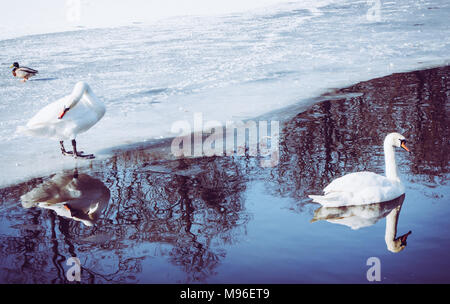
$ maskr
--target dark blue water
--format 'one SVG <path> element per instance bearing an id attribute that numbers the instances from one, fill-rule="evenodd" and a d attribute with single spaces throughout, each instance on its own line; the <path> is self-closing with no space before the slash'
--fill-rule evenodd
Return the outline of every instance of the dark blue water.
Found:
<path id="1" fill-rule="evenodd" d="M 284 121 L 281 127 L 280 163 L 274 168 L 260 168 L 257 157 L 243 156 L 168 160 L 163 150 L 150 147 L 119 152 L 111 159 L 94 162 L 91 168 L 60 172 L 0 190 L 0 283 L 65 283 L 68 257 L 79 257 L 82 266 L 81 283 L 141 282 L 151 283 L 367 283 L 367 259 L 377 257 L 381 264 L 381 283 L 450 283 L 448 252 L 450 248 L 449 163 L 449 123 L 450 67 L 442 68 L 392 75 L 366 82 L 322 96 L 314 106 Z M 333 179 L 349 172 L 368 170 L 383 174 L 384 170 L 382 143 L 385 135 L 393 130 L 405 134 L 412 153 L 396 151 L 400 174 L 406 186 L 405 199 L 360 209 L 356 208 L 325 210 L 307 200 L 307 194 L 317 194 Z M 386 226 L 396 229 L 396 238 L 411 231 L 405 246 L 398 252 L 393 252 L 385 238 Z M 63 208 L 56 212 L 41 203 L 53 198 L 52 203 L 62 202 L 75 195 L 79 198 L 68 201 L 69 210 Z"/>

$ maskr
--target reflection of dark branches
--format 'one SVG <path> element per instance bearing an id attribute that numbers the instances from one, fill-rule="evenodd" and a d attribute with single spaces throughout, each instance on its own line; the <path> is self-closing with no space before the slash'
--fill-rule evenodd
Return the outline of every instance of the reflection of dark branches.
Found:
<path id="1" fill-rule="evenodd" d="M 241 174 L 241 163 L 235 163 L 229 158 L 219 158 L 185 159 L 158 163 L 176 174 L 156 172 L 142 168 L 142 163 L 148 163 L 147 153 L 139 150 L 137 158 L 130 158 L 130 152 L 116 156 L 93 169 L 109 190 L 111 199 L 93 226 L 89 227 L 80 222 L 56 216 L 52 210 L 43 213 L 49 215 L 49 234 L 40 235 L 35 241 L 40 243 L 41 247 L 35 247 L 34 251 L 53 252 L 51 260 L 53 267 L 43 274 L 47 278 L 42 282 L 66 282 L 63 262 L 71 256 L 79 258 L 82 263 L 82 282 L 130 282 L 142 269 L 141 262 L 145 257 L 130 257 L 127 249 L 141 243 L 161 243 L 170 244 L 171 248 L 163 253 L 172 264 L 179 265 L 186 273 L 186 281 L 201 281 L 212 275 L 224 254 L 220 244 L 236 241 L 236 235 L 233 230 L 246 223 L 248 218 L 244 211 L 241 192 L 245 190 L 245 184 Z M 39 179 L 34 185 L 27 188 L 26 192 L 43 183 Z M 101 260 L 99 256 L 108 256 L 112 258 L 109 262 Z M 35 212 L 36 208 L 22 209 L 27 212 Z M 20 222 L 20 212 L 18 217 L 13 217 L 14 221 Z M 56 218 L 58 220 L 59 236 L 56 230 Z M 102 270 L 107 266 L 111 271 Z M 79 175 L 87 175 L 81 171 Z M 13 255 L 19 254 L 13 250 Z"/>
<path id="2" fill-rule="evenodd" d="M 52 282 L 52 283 L 56 283 L 58 279 L 60 283 L 65 281 L 64 270 L 62 264 L 65 260 L 64 256 L 61 255 L 58 250 L 58 244 L 56 232 L 55 227 L 55 223 L 56 219 L 55 215 L 52 213 L 50 214 L 51 224 L 51 238 L 52 248 L 53 254 L 52 261 L 57 271 L 57 275 L 56 277 Z"/>

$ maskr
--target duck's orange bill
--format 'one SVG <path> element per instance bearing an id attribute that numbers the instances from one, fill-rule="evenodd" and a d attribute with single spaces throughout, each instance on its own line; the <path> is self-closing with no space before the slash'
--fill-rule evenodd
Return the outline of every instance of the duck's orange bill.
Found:
<path id="1" fill-rule="evenodd" d="M 69 109 L 70 108 L 65 108 L 58 117 L 58 119 L 62 119 L 66 113 Z"/>
<path id="2" fill-rule="evenodd" d="M 401 144 L 401 146 L 402 148 L 409 152 L 411 151 L 407 148 L 407 147 L 403 141 Z"/>

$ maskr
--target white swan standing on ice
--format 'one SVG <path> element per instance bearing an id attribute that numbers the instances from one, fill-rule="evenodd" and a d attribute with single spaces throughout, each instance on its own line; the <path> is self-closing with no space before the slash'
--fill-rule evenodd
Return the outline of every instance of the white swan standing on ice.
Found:
<path id="1" fill-rule="evenodd" d="M 90 158 L 94 158 L 94 154 L 85 154 L 81 151 L 77 151 L 75 138 L 78 134 L 86 131 L 98 122 L 104 115 L 106 111 L 105 105 L 97 98 L 88 84 L 81 81 L 76 84 L 71 94 L 64 97 L 46 106 L 42 109 L 33 117 L 29 121 L 24 127 L 20 127 L 18 131 L 29 135 L 52 138 L 60 141 L 61 150 L 63 155 L 69 155 L 75 157 Z M 64 140 L 72 140 L 73 151 L 66 151 L 64 147 Z"/>
<path id="2" fill-rule="evenodd" d="M 406 146 L 406 140 L 404 136 L 398 133 L 389 133 L 384 140 L 384 149 L 386 172 L 386 176 L 379 175 L 371 172 L 357 172 L 348 174 L 333 181 L 325 188 L 323 196 L 313 195 L 308 195 L 313 201 L 321 204 L 326 207 L 332 207 L 361 205 L 389 201 L 398 197 L 404 193 L 404 187 L 398 175 L 394 147 L 400 147 L 409 152 L 409 150 Z"/>

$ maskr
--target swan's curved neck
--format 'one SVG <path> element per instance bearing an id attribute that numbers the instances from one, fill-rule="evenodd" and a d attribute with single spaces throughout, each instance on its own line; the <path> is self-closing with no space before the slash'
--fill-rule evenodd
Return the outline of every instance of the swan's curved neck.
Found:
<path id="1" fill-rule="evenodd" d="M 88 84 L 83 82 L 80 82 L 76 84 L 70 96 L 71 100 L 69 107 L 72 108 L 78 103 L 86 92 L 88 93 L 91 91 L 89 86 Z"/>
<path id="2" fill-rule="evenodd" d="M 387 246 L 390 251 L 395 250 L 396 244 L 396 239 L 397 229 L 398 219 L 400 211 L 402 205 L 399 205 L 390 212 L 386 217 L 385 241 Z"/>
<path id="3" fill-rule="evenodd" d="M 395 158 L 395 153 L 394 148 L 393 146 L 386 143 L 384 145 L 385 166 L 385 173 L 387 178 L 391 180 L 399 181 L 400 180 L 398 175 L 397 166 Z"/>
<path id="4" fill-rule="evenodd" d="M 78 82 L 75 86 L 71 94 L 71 103 L 70 108 L 74 107 L 84 96 L 83 102 L 90 107 L 95 111 L 99 120 L 104 114 L 106 109 L 103 103 L 99 100 L 97 98 L 93 92 L 88 84 L 84 82 Z"/>

